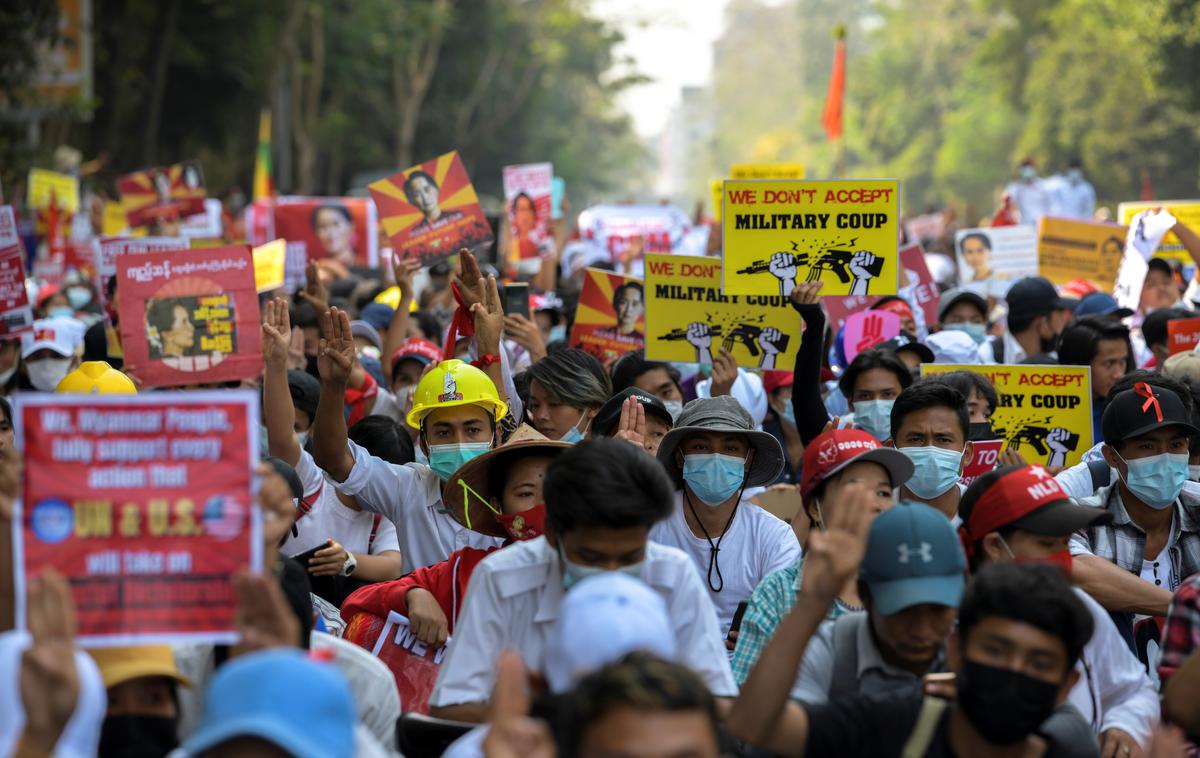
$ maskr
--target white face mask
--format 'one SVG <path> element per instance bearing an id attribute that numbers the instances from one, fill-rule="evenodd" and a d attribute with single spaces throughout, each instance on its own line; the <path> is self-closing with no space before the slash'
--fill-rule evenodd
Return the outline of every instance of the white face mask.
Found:
<path id="1" fill-rule="evenodd" d="M 670 401 L 664 400 L 663 403 L 671 417 L 673 422 L 677 421 L 680 414 L 682 413 L 683 405 L 682 401 L 672 400 Z"/>
<path id="2" fill-rule="evenodd" d="M 1189 464 L 1188 468 L 1189 470 L 1189 480 L 1196 482 L 1200 482 L 1200 465 Z"/>
<path id="3" fill-rule="evenodd" d="M 69 372 L 72 358 L 44 358 L 37 361 L 26 364 L 29 378 L 34 389 L 44 392 L 52 392 Z"/>

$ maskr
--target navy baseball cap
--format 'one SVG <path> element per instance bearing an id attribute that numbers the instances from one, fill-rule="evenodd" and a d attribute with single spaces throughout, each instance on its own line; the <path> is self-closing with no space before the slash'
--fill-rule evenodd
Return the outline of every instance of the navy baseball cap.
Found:
<path id="1" fill-rule="evenodd" d="M 1115 299 L 1109 294 L 1102 292 L 1092 292 L 1081 298 L 1075 309 L 1075 314 L 1077 318 L 1089 315 L 1112 315 L 1117 318 L 1125 318 L 1134 314 L 1131 309 L 1120 307 Z"/>
<path id="2" fill-rule="evenodd" d="M 876 517 L 871 524 L 866 551 L 859 575 L 868 587 L 873 605 L 884 615 L 892 615 L 915 605 L 932 604 L 958 608 L 965 583 L 966 559 L 958 537 L 948 518 L 938 510 L 923 504 L 901 502 Z"/>

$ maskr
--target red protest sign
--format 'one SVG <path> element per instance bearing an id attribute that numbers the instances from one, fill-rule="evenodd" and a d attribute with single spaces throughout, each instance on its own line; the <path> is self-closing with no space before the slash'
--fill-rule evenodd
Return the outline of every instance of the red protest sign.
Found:
<path id="1" fill-rule="evenodd" d="M 216 248 L 149 253 L 117 257 L 119 320 L 126 369 L 137 376 L 145 387 L 177 386 L 255 378 L 261 370 L 259 311 L 251 249 L 243 244 Z"/>
<path id="2" fill-rule="evenodd" d="M 24 256 L 17 230 L 14 213 L 11 206 L 0 206 L 0 336 L 11 335 L 30 329 L 33 323 L 33 316 L 25 284 Z"/>
<path id="3" fill-rule="evenodd" d="M 551 163 L 503 166 L 503 185 L 512 239 L 509 262 L 514 266 L 520 261 L 540 258 L 544 246 L 552 241 L 548 227 L 552 209 L 553 179 L 553 168 Z"/>
<path id="4" fill-rule="evenodd" d="M 370 198 L 342 197 L 280 197 L 275 201 L 269 239 L 282 238 L 287 241 L 291 257 L 305 260 L 334 259 L 347 266 L 378 267 L 376 206 Z"/>
<path id="5" fill-rule="evenodd" d="M 420 641 L 411 630 L 409 619 L 392 610 L 386 619 L 362 611 L 349 619 L 344 638 L 370 651 L 387 665 L 395 679 L 401 700 L 406 710 L 422 714 L 428 714 L 428 704 L 450 637 L 442 646 L 432 647 Z"/>
<path id="6" fill-rule="evenodd" d="M 570 345 L 588 352 L 604 362 L 634 350 L 643 349 L 645 342 L 645 310 L 643 280 L 597 269 L 587 269 L 570 338 Z"/>
<path id="7" fill-rule="evenodd" d="M 1191 351 L 1200 343 L 1200 318 L 1176 319 L 1167 322 L 1169 354 L 1173 355 L 1177 353 Z"/>
<path id="8" fill-rule="evenodd" d="M 900 318 L 897 314 L 887 311 L 860 311 L 847 317 L 843 343 L 847 361 L 853 361 L 858 354 L 892 338 L 900 333 Z"/>
<path id="9" fill-rule="evenodd" d="M 185 249 L 189 248 L 188 240 L 181 237 L 101 237 L 95 251 L 97 256 L 95 264 L 101 301 L 106 305 L 109 285 L 116 275 L 116 259 L 122 255 Z"/>
<path id="10" fill-rule="evenodd" d="M 122 176 L 117 181 L 117 187 L 129 226 L 133 228 L 150 225 L 153 220 L 166 218 L 181 220 L 186 217 L 205 213 L 205 201 L 206 193 L 203 176 L 198 163 L 189 162 L 144 170 Z"/>
<path id="11" fill-rule="evenodd" d="M 457 151 L 453 151 L 370 184 L 368 188 L 377 206 L 384 229 L 392 241 L 393 249 L 405 259 L 417 257 L 424 266 L 430 266 L 458 253 L 462 247 L 476 250 L 491 242 L 494 236 Z"/>
<path id="12" fill-rule="evenodd" d="M 137 643 L 190 641 L 224 643 L 236 641 L 231 575 L 240 568 L 261 569 L 261 521 L 252 499 L 252 471 L 258 448 L 258 400 L 252 391 L 150 393 L 136 396 L 23 393 L 17 403 L 16 443 L 25 455 L 23 498 L 17 509 L 16 576 L 18 626 L 23 626 L 25 580 L 52 568 L 69 580 L 77 609 L 81 643 L 123 645 Z"/>
<path id="13" fill-rule="evenodd" d="M 999 456 L 1005 440 L 972 441 L 973 453 L 971 460 L 965 466 L 959 481 L 964 485 L 968 485 L 977 478 L 995 469 L 999 464 Z"/>

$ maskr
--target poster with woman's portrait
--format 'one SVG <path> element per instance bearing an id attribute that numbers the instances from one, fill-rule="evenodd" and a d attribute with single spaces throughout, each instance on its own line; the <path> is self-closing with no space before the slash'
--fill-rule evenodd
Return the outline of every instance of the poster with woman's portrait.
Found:
<path id="1" fill-rule="evenodd" d="M 481 208 L 474 188 L 457 152 L 453 151 L 373 183 L 368 188 L 378 208 L 384 230 L 392 242 L 393 249 L 405 259 L 418 258 L 426 268 L 457 254 L 464 247 L 478 253 L 494 239 L 494 234 Z"/>
<path id="2" fill-rule="evenodd" d="M 1000 298 L 1004 297 L 1012 283 L 1024 277 L 1038 275 L 1037 235 L 1035 227 L 1027 225 L 976 228 L 959 230 L 956 235 L 956 247 L 960 286 L 968 289 L 982 296 Z"/>
<path id="3" fill-rule="evenodd" d="M 293 254 L 302 247 L 305 260 L 333 259 L 347 266 L 378 267 L 377 224 L 375 203 L 369 198 L 355 197 L 315 197 L 285 196 L 277 199 L 272 213 L 273 223 L 267 231 L 267 239 L 284 238 Z"/>
<path id="4" fill-rule="evenodd" d="M 1038 225 L 1038 253 L 1040 274 L 1056 285 L 1063 285 L 1076 278 L 1084 279 L 1106 293 L 1112 293 L 1123 255 L 1128 227 L 1116 224 L 1086 220 L 1043 217 Z"/>
<path id="5" fill-rule="evenodd" d="M 538 261 L 547 252 L 552 250 L 549 228 L 552 208 L 553 183 L 553 168 L 551 163 L 538 163 L 507 166 L 503 167 L 503 184 L 512 241 L 509 253 L 510 266 L 523 273 L 536 274 L 541 263 L 535 265 L 525 262 Z M 524 271 L 523 267 L 531 267 L 531 271 Z"/>
<path id="6" fill-rule="evenodd" d="M 156 219 L 180 219 L 205 213 L 206 192 L 203 174 L 198 162 L 193 161 L 143 170 L 122 176 L 117 181 L 117 187 L 130 228 L 149 226 Z"/>
<path id="7" fill-rule="evenodd" d="M 570 338 L 570 345 L 590 353 L 603 362 L 634 350 L 643 349 L 645 344 L 645 304 L 643 280 L 598 269 L 585 269 L 585 277 Z"/>
<path id="8" fill-rule="evenodd" d="M 126 367 L 146 387 L 197 385 L 253 378 L 261 371 L 259 312 L 251 250 L 246 245 L 140 254 L 116 258 L 120 328 Z"/>

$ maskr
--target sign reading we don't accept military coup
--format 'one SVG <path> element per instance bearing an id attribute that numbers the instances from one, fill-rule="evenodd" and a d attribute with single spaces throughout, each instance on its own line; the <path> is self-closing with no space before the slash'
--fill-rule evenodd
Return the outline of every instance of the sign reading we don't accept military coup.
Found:
<path id="1" fill-rule="evenodd" d="M 898 182 L 894 180 L 725 180 L 723 191 L 723 292 L 732 295 L 788 295 L 798 282 L 824 281 L 822 295 L 896 295 L 898 283 Z"/>

